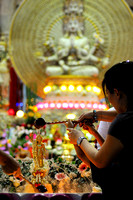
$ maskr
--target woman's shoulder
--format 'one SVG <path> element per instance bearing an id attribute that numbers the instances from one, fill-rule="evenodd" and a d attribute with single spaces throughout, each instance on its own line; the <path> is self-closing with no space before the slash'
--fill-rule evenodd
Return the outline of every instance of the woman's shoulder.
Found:
<path id="1" fill-rule="evenodd" d="M 132 131 L 133 117 L 133 112 L 127 112 L 119 114 L 117 116 L 112 123 L 109 129 L 108 134 L 113 136 L 117 138 L 118 139 L 122 140 L 122 141 L 126 140 L 127 137 L 128 139 L 131 129 Z M 128 129 L 128 133 L 127 131 Z"/>
<path id="2" fill-rule="evenodd" d="M 121 113 L 117 115 L 114 121 L 115 123 L 120 122 L 128 121 L 129 120 L 133 120 L 133 111 L 126 111 L 128 112 Z"/>

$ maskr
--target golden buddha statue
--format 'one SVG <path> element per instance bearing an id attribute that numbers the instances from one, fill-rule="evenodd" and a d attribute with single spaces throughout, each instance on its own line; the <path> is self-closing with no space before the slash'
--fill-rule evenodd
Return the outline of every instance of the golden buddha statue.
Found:
<path id="1" fill-rule="evenodd" d="M 35 170 L 37 168 L 42 168 L 43 166 L 43 160 L 45 157 L 46 153 L 45 150 L 46 152 L 44 144 L 42 141 L 42 137 L 39 133 L 39 136 L 38 134 L 36 138 L 33 142 L 33 158 L 35 166 Z"/>
<path id="2" fill-rule="evenodd" d="M 31 140 L 33 143 L 32 147 L 33 157 L 33 162 L 30 167 L 30 170 L 32 174 L 32 184 L 36 185 L 34 186 L 37 187 L 44 187 L 44 189 L 46 184 L 47 184 L 46 176 L 48 175 L 49 169 L 49 164 L 47 160 L 45 159 L 46 153 L 45 144 L 44 146 L 42 135 L 41 137 L 40 133 L 39 131 L 37 136 L 36 139 L 33 140 L 32 134 L 31 136 Z"/>

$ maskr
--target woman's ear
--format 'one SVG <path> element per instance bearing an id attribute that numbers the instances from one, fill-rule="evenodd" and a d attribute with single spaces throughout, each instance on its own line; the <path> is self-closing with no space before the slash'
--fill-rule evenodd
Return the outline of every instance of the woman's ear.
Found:
<path id="1" fill-rule="evenodd" d="M 120 96 L 120 91 L 118 91 L 115 87 L 114 89 L 114 93 L 116 96 Z"/>
<path id="2" fill-rule="evenodd" d="M 123 97 L 123 93 L 124 94 L 122 91 L 118 91 L 115 87 L 114 92 L 114 93 L 117 97 L 121 97 L 119 98 Z"/>

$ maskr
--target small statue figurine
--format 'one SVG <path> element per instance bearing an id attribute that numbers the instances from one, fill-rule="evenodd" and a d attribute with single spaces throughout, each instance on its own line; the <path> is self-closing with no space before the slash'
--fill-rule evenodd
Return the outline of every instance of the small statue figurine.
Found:
<path id="1" fill-rule="evenodd" d="M 42 136 L 39 134 L 35 140 L 33 142 L 33 158 L 35 166 L 35 168 L 42 168 L 43 166 L 43 157 L 44 159 L 46 154 L 45 151 L 46 151 L 45 148 L 45 147 L 42 141 Z"/>
<path id="2" fill-rule="evenodd" d="M 33 157 L 33 162 L 30 167 L 30 170 L 32 174 L 32 184 L 34 184 L 36 188 L 38 188 L 42 193 L 42 191 L 45 192 L 47 191 L 47 188 L 45 186 L 47 183 L 46 176 L 48 175 L 49 169 L 49 165 L 47 160 L 45 159 L 46 153 L 45 144 L 44 146 L 42 135 L 41 137 L 39 130 L 36 139 L 33 140 L 32 134 L 31 136 L 31 140 L 33 143 L 32 147 Z"/>

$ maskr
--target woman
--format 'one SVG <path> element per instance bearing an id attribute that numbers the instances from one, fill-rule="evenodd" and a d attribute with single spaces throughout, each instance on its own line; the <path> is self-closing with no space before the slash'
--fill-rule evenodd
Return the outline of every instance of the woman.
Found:
<path id="1" fill-rule="evenodd" d="M 133 175 L 131 162 L 132 162 L 133 149 L 132 146 L 133 135 L 132 131 L 133 117 L 133 97 L 132 93 L 133 67 L 133 62 L 125 61 L 126 62 L 119 63 L 110 68 L 105 74 L 102 84 L 103 91 L 106 97 L 115 109 L 117 113 L 117 115 L 113 121 L 109 129 L 108 134 L 105 140 L 101 138 L 96 130 L 92 127 L 88 125 L 88 128 L 91 133 L 96 136 L 102 148 L 98 151 L 85 139 L 83 133 L 72 128 L 68 128 L 69 134 L 70 142 L 74 144 L 77 154 L 79 158 L 90 166 L 91 166 L 93 179 L 96 182 L 101 186 L 103 193 L 103 198 L 107 200 L 112 199 L 126 199 L 132 195 L 132 190 L 131 183 Z M 93 112 L 94 119 L 98 118 L 97 113 Z M 80 123 L 85 117 L 83 114 L 79 119 Z"/>

